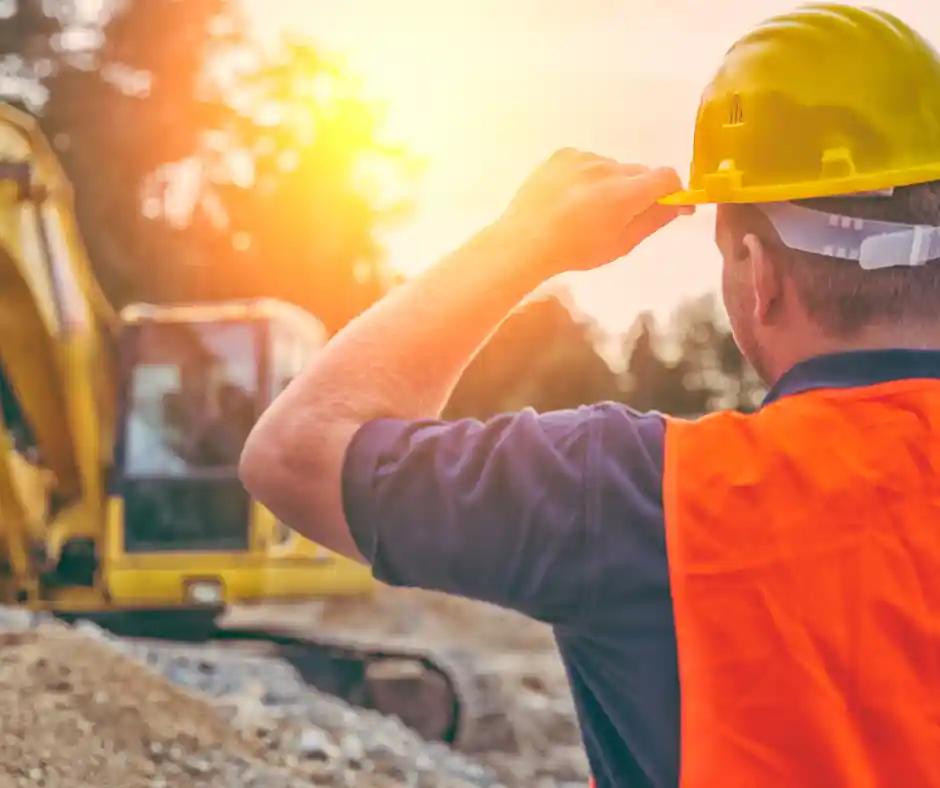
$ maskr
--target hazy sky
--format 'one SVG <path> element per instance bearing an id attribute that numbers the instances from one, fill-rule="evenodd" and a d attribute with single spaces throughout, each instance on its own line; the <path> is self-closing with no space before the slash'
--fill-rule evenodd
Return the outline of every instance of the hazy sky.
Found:
<path id="1" fill-rule="evenodd" d="M 392 262 L 405 271 L 419 271 L 500 213 L 531 168 L 557 148 L 570 145 L 627 160 L 676 166 L 685 179 L 688 168 L 693 122 L 699 94 L 729 44 L 753 22 L 796 5 L 786 0 L 494 0 L 282 0 L 263 4 L 265 17 L 308 29 L 327 47 L 343 53 L 390 105 L 392 127 L 428 157 L 429 167 L 423 179 L 416 217 L 387 239 Z M 608 269 L 571 279 L 579 304 L 613 330 L 628 326 L 639 309 L 650 308 L 666 315 L 680 298 L 716 287 L 719 261 L 712 240 L 713 211 L 704 209 L 693 218 L 677 222 Z M 940 8 L 934 0 L 880 0 L 879 5 L 918 27 L 929 39 L 939 35 Z"/>

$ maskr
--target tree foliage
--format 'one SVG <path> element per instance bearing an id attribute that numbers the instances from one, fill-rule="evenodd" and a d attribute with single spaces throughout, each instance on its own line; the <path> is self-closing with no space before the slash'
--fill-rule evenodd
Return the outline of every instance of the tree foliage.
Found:
<path id="1" fill-rule="evenodd" d="M 708 295 L 681 304 L 667 325 L 661 328 L 651 314 L 641 314 L 618 343 L 626 369 L 618 374 L 599 349 L 603 335 L 597 326 L 574 313 L 570 304 L 555 296 L 531 302 L 514 313 L 491 339 L 467 369 L 449 404 L 448 415 L 486 417 L 495 413 L 530 406 L 541 411 L 573 407 L 598 401 L 619 401 L 641 411 L 653 410 L 679 416 L 695 416 L 719 408 L 751 410 L 759 403 L 764 391 L 754 372 L 739 353 L 714 296 Z"/>
<path id="2" fill-rule="evenodd" d="M 553 295 L 529 302 L 511 315 L 469 365 L 449 402 L 447 415 L 456 418 L 466 416 L 484 417 L 529 406 L 541 411 L 566 408 L 585 403 L 618 398 L 619 392 L 618 381 L 608 363 L 596 350 L 596 330 L 590 322 L 573 314 L 570 305 Z"/>
<path id="3" fill-rule="evenodd" d="M 708 294 L 680 304 L 666 327 L 660 328 L 650 314 L 641 315 L 624 340 L 624 353 L 627 360 L 624 401 L 640 410 L 656 410 L 678 416 L 693 416 L 721 408 L 731 408 L 748 411 L 759 405 L 763 392 L 759 379 L 739 351 L 714 295 Z"/>
<path id="4" fill-rule="evenodd" d="M 310 43 L 287 32 L 272 43 L 256 39 L 239 3 L 220 0 L 129 0 L 101 4 L 100 14 L 83 19 L 78 3 L 20 0 L 0 37 L 7 81 L 5 94 L 39 114 L 40 125 L 53 142 L 76 191 L 77 216 L 92 258 L 107 292 L 116 302 L 212 299 L 266 295 L 293 301 L 317 313 L 334 331 L 387 290 L 390 280 L 375 231 L 404 214 L 417 164 L 404 150 L 381 141 L 381 108 L 366 99 L 354 79 Z"/>
<path id="5" fill-rule="evenodd" d="M 104 0 L 98 4 L 63 0 L 21 0 L 4 4 L 9 16 L 0 25 L 0 95 L 37 114 L 75 188 L 79 224 L 104 289 L 115 302 L 220 299 L 264 295 L 284 298 L 310 309 L 334 331 L 388 290 L 391 282 L 377 237 L 382 227 L 406 215 L 419 165 L 408 152 L 383 140 L 381 108 L 366 99 L 354 79 L 308 40 L 285 33 L 271 42 L 259 40 L 235 0 Z M 558 294 L 529 302 L 507 320 L 471 364 L 449 403 L 448 416 L 485 416 L 530 405 L 544 411 L 610 399 L 684 416 L 719 407 L 752 408 L 760 400 L 761 386 L 739 352 L 711 296 L 683 304 L 665 328 L 643 314 L 626 336 L 617 338 L 626 369 L 616 373 L 598 348 L 603 333 Z"/>

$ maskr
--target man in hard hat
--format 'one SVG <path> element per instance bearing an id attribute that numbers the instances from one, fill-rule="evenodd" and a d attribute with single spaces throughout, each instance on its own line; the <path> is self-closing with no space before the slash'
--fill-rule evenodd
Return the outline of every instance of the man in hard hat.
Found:
<path id="1" fill-rule="evenodd" d="M 940 786 L 940 97 L 940 55 L 904 23 L 879 11 L 822 3 L 765 21 L 732 46 L 702 98 L 688 190 L 671 170 L 638 167 L 567 149 L 551 157 L 525 183 L 505 214 L 426 274 L 400 288 L 348 326 L 266 412 L 245 447 L 241 475 L 248 489 L 286 523 L 338 552 L 367 561 L 386 583 L 435 589 L 513 608 L 552 625 L 569 674 L 596 786 L 711 788 Z M 540 282 L 566 270 L 595 268 L 619 258 L 690 205 L 718 202 L 716 240 L 724 258 L 723 290 L 737 342 L 772 388 L 756 414 L 718 413 L 689 423 L 606 403 L 564 412 L 506 414 L 487 421 L 441 422 L 440 411 L 469 359 L 511 309 Z"/>

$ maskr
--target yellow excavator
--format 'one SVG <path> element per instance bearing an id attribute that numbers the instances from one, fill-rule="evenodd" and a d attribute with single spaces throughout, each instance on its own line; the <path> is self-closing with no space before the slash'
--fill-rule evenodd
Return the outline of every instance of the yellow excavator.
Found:
<path id="1" fill-rule="evenodd" d="M 263 640 L 285 651 L 310 683 L 357 704 L 396 714 L 425 736 L 474 749 L 480 733 L 492 728 L 492 700 L 457 655 L 432 652 L 414 643 L 369 642 L 352 636 L 274 628 L 219 631 L 214 622 L 228 606 L 370 593 L 374 585 L 369 569 L 334 554 L 288 530 L 248 495 L 237 479 L 237 463 L 244 440 L 261 411 L 327 340 L 322 323 L 301 308 L 270 299 L 200 304 L 131 305 L 116 313 L 102 293 L 87 259 L 73 212 L 71 188 L 56 157 L 32 117 L 0 104 L 0 603 L 50 612 L 64 619 L 120 620 L 137 635 L 171 637 L 167 631 L 237 643 Z"/>

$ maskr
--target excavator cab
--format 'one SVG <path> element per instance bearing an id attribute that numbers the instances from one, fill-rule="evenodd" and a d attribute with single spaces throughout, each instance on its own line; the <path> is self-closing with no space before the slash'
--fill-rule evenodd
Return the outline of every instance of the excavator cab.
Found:
<path id="1" fill-rule="evenodd" d="M 122 387 L 119 410 L 121 416 L 111 489 L 123 499 L 122 549 L 129 554 L 249 549 L 251 504 L 235 473 L 241 448 L 264 404 L 260 363 L 263 324 L 242 320 L 205 320 L 189 322 L 151 319 L 127 324 L 121 342 Z"/>
<path id="2" fill-rule="evenodd" d="M 105 572 L 109 595 L 124 608 L 176 605 L 208 608 L 261 601 L 279 601 L 313 596 L 367 592 L 373 584 L 368 570 L 319 547 L 287 529 L 251 499 L 236 476 L 242 445 L 260 414 L 327 339 L 321 322 L 297 307 L 267 298 L 246 302 L 160 306 L 138 305 L 123 310 L 119 353 L 120 383 L 114 463 L 107 486 L 110 499 Z"/>
<path id="3" fill-rule="evenodd" d="M 327 339 L 322 324 L 307 312 L 286 303 L 266 299 L 202 304 L 132 305 L 117 314 L 99 287 L 75 222 L 72 191 L 53 150 L 32 118 L 0 103 L 0 602 L 50 610 L 62 616 L 158 612 L 173 616 L 192 610 L 212 616 L 229 605 L 366 593 L 374 586 L 368 569 L 327 551 L 289 530 L 249 497 L 237 478 L 238 460 L 244 441 L 261 412 Z"/>

